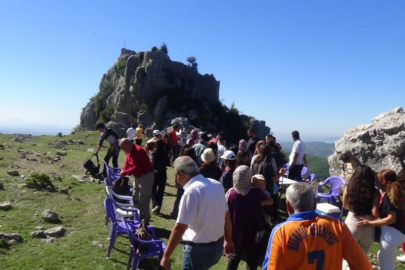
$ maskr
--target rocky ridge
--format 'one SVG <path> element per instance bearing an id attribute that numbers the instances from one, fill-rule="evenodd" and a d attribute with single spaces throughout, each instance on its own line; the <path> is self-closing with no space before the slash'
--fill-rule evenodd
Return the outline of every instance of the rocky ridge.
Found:
<path id="1" fill-rule="evenodd" d="M 340 155 L 348 152 L 354 155 L 360 162 L 369 166 L 375 171 L 379 171 L 385 169 L 392 169 L 398 173 L 403 172 L 405 168 L 404 164 L 405 154 L 405 113 L 402 107 L 397 107 L 389 111 L 381 114 L 374 118 L 370 124 L 356 126 L 347 130 L 339 140 L 335 142 L 335 152 L 328 159 L 330 166 L 330 175 L 339 175 L 344 177 L 347 172 L 346 166 L 340 159 Z"/>

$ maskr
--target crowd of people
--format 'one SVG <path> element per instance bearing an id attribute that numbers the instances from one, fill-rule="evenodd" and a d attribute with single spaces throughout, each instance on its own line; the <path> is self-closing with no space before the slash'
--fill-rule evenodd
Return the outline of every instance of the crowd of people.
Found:
<path id="1" fill-rule="evenodd" d="M 272 134 L 265 135 L 265 140 L 260 140 L 252 128 L 247 131 L 248 141 L 242 139 L 235 145 L 228 144 L 226 134 L 221 132 L 215 137 L 195 129 L 190 132 L 188 140 L 183 142 L 181 128 L 175 124 L 170 132 L 162 134 L 159 130 L 153 131 L 153 136 L 142 149 L 143 126 L 128 128 L 127 137 L 119 141 L 117 134 L 102 123 L 97 123 L 95 128 L 102 133 L 97 154 L 105 140 L 109 143 L 110 147 L 104 160 L 108 163 L 112 156 L 114 167 L 118 167 L 117 161 L 120 148 L 126 153 L 126 161 L 121 171 L 120 176 L 134 176 L 134 204 L 140 209 L 140 218 L 150 222 L 150 205 L 152 201 L 152 213 L 159 213 L 162 205 L 167 178 L 167 167 L 174 167 L 177 188 L 176 197 L 170 216 L 176 220 L 161 262 L 163 269 L 170 269 L 170 258 L 178 243 L 184 243 L 182 269 L 208 269 L 217 263 L 223 254 L 229 258 L 227 269 L 237 269 L 241 259 L 245 257 L 247 269 L 256 269 L 261 264 L 266 269 L 341 269 L 345 264 L 352 269 L 373 269 L 366 255 L 375 239 L 377 228 L 381 228 L 379 259 L 381 269 L 386 270 L 394 269 L 396 249 L 405 241 L 404 196 L 396 174 L 393 170 L 384 170 L 376 175 L 367 165 L 359 165 L 347 183 L 343 196 L 343 205 L 349 212 L 344 224 L 339 220 L 330 217 L 318 215 L 315 211 L 316 205 L 315 195 L 310 185 L 302 181 L 301 170 L 307 163 L 304 145 L 297 130 L 292 132 L 293 147 L 288 160 L 288 178 L 297 181 L 286 189 L 286 209 L 290 216 L 285 222 L 279 223 L 278 209 L 281 201 L 278 194 L 280 177 L 286 174 L 286 161 L 280 145 Z"/>

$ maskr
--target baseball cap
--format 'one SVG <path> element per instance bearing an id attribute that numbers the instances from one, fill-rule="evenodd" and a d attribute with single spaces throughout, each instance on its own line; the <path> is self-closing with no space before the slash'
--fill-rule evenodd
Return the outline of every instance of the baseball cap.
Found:
<path id="1" fill-rule="evenodd" d="M 225 151 L 223 155 L 221 157 L 222 159 L 227 160 L 234 160 L 235 158 L 235 153 L 233 151 L 229 150 L 228 150 L 226 151 Z"/>
<path id="2" fill-rule="evenodd" d="M 161 132 L 158 130 L 154 130 L 153 133 L 153 135 L 161 135 Z"/>
<path id="3" fill-rule="evenodd" d="M 261 174 L 255 174 L 257 175 L 253 175 L 251 179 L 251 183 L 253 183 L 257 180 L 266 181 L 265 177 Z"/>

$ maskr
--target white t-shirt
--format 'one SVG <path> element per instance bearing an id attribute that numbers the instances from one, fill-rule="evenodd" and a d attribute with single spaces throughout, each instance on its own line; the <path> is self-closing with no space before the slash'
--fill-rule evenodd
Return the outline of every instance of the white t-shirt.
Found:
<path id="1" fill-rule="evenodd" d="M 183 236 L 183 241 L 191 241 L 195 243 L 207 243 L 216 241 L 224 235 L 225 216 L 228 209 L 228 207 L 222 185 L 218 181 L 206 178 L 200 174 L 190 179 L 184 187 L 184 193 L 180 201 L 178 217 L 176 222 L 179 223 L 189 225 Z"/>
<path id="2" fill-rule="evenodd" d="M 128 136 L 127 138 L 130 140 L 134 140 L 136 130 L 135 129 L 131 127 L 132 128 L 130 128 L 127 130 Z"/>
<path id="3" fill-rule="evenodd" d="M 294 165 L 301 165 L 303 164 L 303 160 L 305 153 L 305 144 L 300 140 L 296 140 L 293 146 L 289 159 L 289 165 L 292 165 L 292 161 L 294 157 L 295 153 L 298 153 L 298 156 Z"/>
<path id="4" fill-rule="evenodd" d="M 227 148 L 220 143 L 218 141 L 217 146 L 218 144 L 217 158 L 218 156 L 217 162 L 219 167 L 221 168 L 221 167 L 223 163 L 223 159 L 221 157 L 227 149 Z"/>

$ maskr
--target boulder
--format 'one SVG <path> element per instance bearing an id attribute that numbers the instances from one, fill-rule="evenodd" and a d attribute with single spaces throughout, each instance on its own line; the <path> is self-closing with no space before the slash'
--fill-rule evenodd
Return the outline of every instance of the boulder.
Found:
<path id="1" fill-rule="evenodd" d="M 44 233 L 45 233 L 47 237 L 61 237 L 65 234 L 66 230 L 63 226 L 59 226 L 49 229 L 45 230 Z"/>
<path id="2" fill-rule="evenodd" d="M 47 236 L 43 230 L 36 230 L 38 231 L 34 231 L 30 233 L 30 237 L 33 238 L 46 238 Z"/>
<path id="3" fill-rule="evenodd" d="M 60 192 L 64 194 L 69 194 L 69 189 L 67 188 L 63 188 L 59 190 L 61 191 Z"/>
<path id="4" fill-rule="evenodd" d="M 381 114 L 374 118 L 370 124 L 356 126 L 347 130 L 339 140 L 335 142 L 335 152 L 327 158 L 330 166 L 330 175 L 337 175 L 348 179 L 348 171 L 347 167 L 340 159 L 340 155 L 346 153 L 350 153 L 362 163 L 367 165 L 377 172 L 384 169 L 391 169 L 399 173 L 404 171 L 405 149 L 405 113 L 402 107 L 397 107 L 392 110 Z"/>
<path id="5" fill-rule="evenodd" d="M 9 202 L 0 202 L 0 210 L 4 210 L 6 211 L 11 209 L 11 203 Z"/>
<path id="6" fill-rule="evenodd" d="M 49 209 L 47 209 L 43 211 L 42 216 L 43 220 L 44 220 L 51 223 L 56 223 L 60 222 L 59 216 L 56 212 Z"/>
<path id="7" fill-rule="evenodd" d="M 20 234 L 16 233 L 10 233 L 0 232 L 0 239 L 4 239 L 8 241 L 14 240 L 20 243 L 23 242 L 23 239 Z"/>
<path id="8" fill-rule="evenodd" d="M 7 174 L 11 176 L 19 176 L 19 172 L 16 170 L 7 170 Z"/>
<path id="9" fill-rule="evenodd" d="M 174 118 L 171 122 L 171 127 L 173 127 L 175 125 L 179 125 L 182 131 L 186 133 L 190 133 L 190 131 L 195 127 L 191 126 L 191 125 L 188 119 L 184 117 L 176 117 L 178 118 Z"/>

